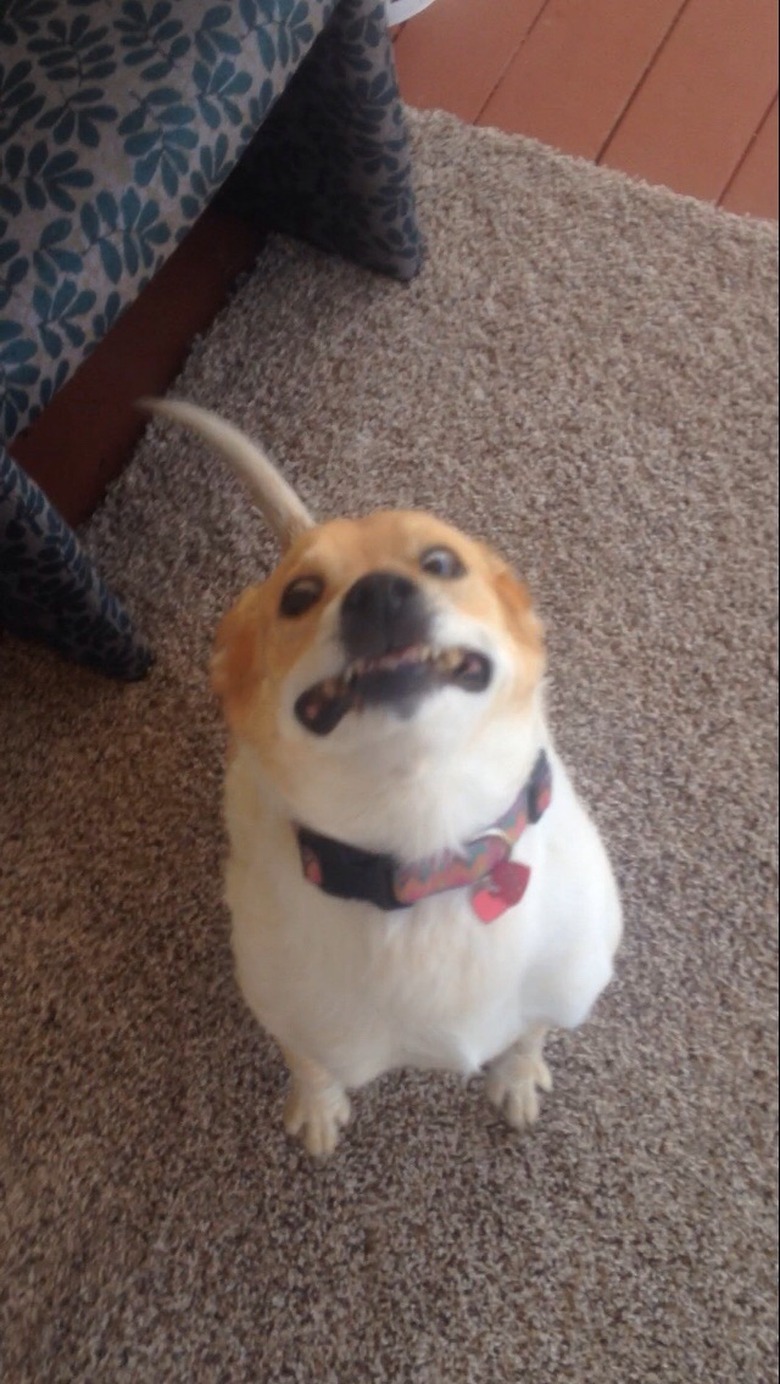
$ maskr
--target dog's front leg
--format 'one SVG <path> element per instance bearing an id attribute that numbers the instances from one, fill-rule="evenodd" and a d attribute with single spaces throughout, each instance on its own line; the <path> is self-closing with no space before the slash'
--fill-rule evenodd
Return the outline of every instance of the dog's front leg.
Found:
<path id="1" fill-rule="evenodd" d="M 350 1104 L 345 1090 L 322 1065 L 285 1049 L 284 1056 L 291 1075 L 291 1084 L 284 1108 L 284 1123 L 286 1131 L 293 1136 L 300 1136 L 308 1153 L 314 1157 L 326 1157 L 335 1150 L 340 1130 L 348 1121 L 350 1114 Z"/>
<path id="2" fill-rule="evenodd" d="M 487 1093 L 489 1098 L 504 1114 L 509 1124 L 516 1129 L 522 1129 L 534 1123 L 539 1115 L 538 1089 L 548 1093 L 552 1088 L 552 1076 L 543 1058 L 543 1045 L 548 1030 L 544 1025 L 536 1024 L 504 1053 L 489 1065 L 487 1080 Z"/>

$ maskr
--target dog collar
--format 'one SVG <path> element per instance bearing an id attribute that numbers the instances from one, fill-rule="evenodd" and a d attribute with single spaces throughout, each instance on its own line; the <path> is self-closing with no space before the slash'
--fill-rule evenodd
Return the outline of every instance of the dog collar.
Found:
<path id="1" fill-rule="evenodd" d="M 301 827 L 296 829 L 304 877 L 313 885 L 338 898 L 368 902 L 386 912 L 406 908 L 424 898 L 461 888 L 470 888 L 472 907 L 482 922 L 492 921 L 521 899 L 530 879 L 530 868 L 510 859 L 512 849 L 527 827 L 538 821 L 550 803 L 552 790 L 551 768 L 546 753 L 541 751 L 528 780 L 507 813 L 469 842 L 462 854 L 446 853 L 404 866 L 392 855 L 366 851 Z"/>

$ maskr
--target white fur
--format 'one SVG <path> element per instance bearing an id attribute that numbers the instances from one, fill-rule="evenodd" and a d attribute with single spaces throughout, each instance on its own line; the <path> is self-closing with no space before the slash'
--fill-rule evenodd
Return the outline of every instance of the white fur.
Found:
<path id="1" fill-rule="evenodd" d="M 228 463 L 243 481 L 269 526 L 285 548 L 299 534 L 313 527 L 314 521 L 296 494 L 262 451 L 241 431 L 215 414 L 183 400 L 146 398 L 138 401 L 138 406 L 150 413 L 185 426 L 211 445 Z"/>
<path id="2" fill-rule="evenodd" d="M 233 938 L 239 983 L 250 1008 L 286 1050 L 317 1062 L 345 1089 L 355 1089 L 387 1070 L 404 1066 L 448 1069 L 469 1075 L 502 1054 L 535 1025 L 572 1027 L 581 1024 L 612 975 L 612 959 L 621 934 L 620 905 L 605 851 L 558 758 L 548 745 L 553 768 L 553 801 L 540 822 L 525 832 L 512 855 L 531 867 L 531 882 L 520 904 L 489 925 L 477 920 L 466 891 L 455 891 L 421 901 L 409 910 L 385 915 L 369 905 L 330 898 L 304 880 L 287 806 L 278 799 L 249 746 L 240 747 L 227 772 L 226 797 L 232 851 L 227 876 L 227 899 L 233 915 Z M 401 789 L 412 835 L 420 796 L 411 781 Z"/>
<path id="3" fill-rule="evenodd" d="M 231 845 L 226 895 L 233 917 L 233 940 L 239 985 L 252 1011 L 283 1047 L 294 1078 L 286 1120 L 314 1153 L 330 1153 L 348 1111 L 345 1094 L 390 1069 L 407 1067 L 447 1069 L 469 1075 L 492 1062 L 489 1092 L 516 1125 L 536 1116 L 535 1085 L 549 1086 L 549 1074 L 541 1059 L 541 1041 L 548 1026 L 579 1026 L 609 980 L 621 930 L 621 908 L 605 849 L 549 740 L 540 691 L 521 714 L 502 695 L 518 655 L 505 636 L 442 606 L 436 624 L 437 643 L 476 646 L 491 657 L 496 674 L 482 695 L 447 688 L 430 695 L 407 722 L 384 708 L 351 714 L 322 741 L 298 725 L 291 710 L 300 690 L 339 668 L 332 611 L 323 612 L 317 641 L 290 676 L 279 714 L 279 736 L 307 743 L 302 768 L 282 798 L 252 746 L 239 740 L 226 777 L 226 815 Z M 499 818 L 515 798 L 543 747 L 552 761 L 553 801 L 539 823 L 525 830 L 512 855 L 532 870 L 522 902 L 489 925 L 478 920 L 465 889 L 437 895 L 397 913 L 383 913 L 369 904 L 334 899 L 304 880 L 293 822 L 365 848 L 391 852 L 405 862 L 458 848 Z"/>
<path id="4" fill-rule="evenodd" d="M 395 1067 L 440 1068 L 468 1075 L 488 1066 L 488 1094 L 518 1128 L 537 1117 L 536 1087 L 550 1089 L 541 1046 L 548 1026 L 579 1026 L 608 982 L 622 929 L 619 899 L 605 849 L 549 740 L 540 689 L 526 701 L 516 695 L 517 685 L 533 685 L 532 652 L 512 637 L 502 615 L 477 621 L 428 583 L 427 598 L 434 613 L 432 641 L 438 650 L 464 646 L 488 656 L 494 672 L 488 687 L 479 694 L 448 686 L 429 694 L 407 720 L 383 708 L 351 712 L 322 739 L 298 724 L 292 709 L 303 690 L 342 671 L 344 656 L 338 636 L 339 592 L 318 614 L 317 633 L 282 687 L 269 754 L 277 763 L 262 763 L 250 736 L 236 741 L 227 774 L 225 806 L 230 845 L 226 884 L 238 979 L 251 1010 L 282 1046 L 293 1078 L 285 1122 L 314 1155 L 331 1152 L 350 1111 L 346 1092 Z M 406 863 L 460 848 L 495 822 L 514 801 L 543 747 L 552 761 L 552 803 L 540 821 L 524 832 L 512 855 L 531 868 L 530 883 L 520 903 L 489 925 L 478 921 L 466 889 L 443 893 L 396 913 L 328 896 L 303 878 L 294 823 L 367 849 L 391 853 Z M 312 527 L 311 516 L 256 446 L 225 422 L 186 403 L 148 402 L 149 409 L 192 428 L 215 446 L 243 478 L 283 544 Z"/>

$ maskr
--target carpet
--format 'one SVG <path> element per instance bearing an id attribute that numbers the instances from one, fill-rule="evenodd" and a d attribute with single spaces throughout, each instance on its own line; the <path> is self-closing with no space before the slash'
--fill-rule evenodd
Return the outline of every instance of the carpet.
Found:
<path id="1" fill-rule="evenodd" d="M 533 1133 L 516 1138 L 488 1106 L 478 1081 L 400 1072 L 358 1094 L 355 1119 L 332 1163 L 315 1169 L 280 1129 L 284 1076 L 279 1055 L 241 1004 L 233 978 L 220 881 L 222 731 L 204 671 L 214 624 L 238 590 L 267 571 L 274 549 L 236 482 L 191 438 L 154 426 L 87 532 L 89 546 L 157 648 L 157 665 L 145 684 L 120 687 L 9 640 L 2 645 L 2 1229 L 3 1378 L 20 1381 L 389 1381 L 419 1384 L 765 1383 L 775 1373 L 775 617 L 775 232 L 523 142 L 437 115 L 414 118 L 417 184 L 429 255 L 421 277 L 404 287 L 298 245 L 275 239 L 189 359 L 174 392 L 215 408 L 262 440 L 320 517 L 390 505 L 427 507 L 495 544 L 529 580 L 549 632 L 551 717 L 558 743 L 610 846 L 625 901 L 627 930 L 616 979 L 585 1028 L 550 1043 L 555 1088 Z"/>

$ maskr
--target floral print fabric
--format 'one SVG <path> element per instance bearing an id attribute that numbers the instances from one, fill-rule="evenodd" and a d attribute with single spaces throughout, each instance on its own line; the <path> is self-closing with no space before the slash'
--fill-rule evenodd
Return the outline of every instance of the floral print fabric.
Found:
<path id="1" fill-rule="evenodd" d="M 154 274 L 234 169 L 231 190 L 269 225 L 300 235 L 400 278 L 412 277 L 421 261 L 404 121 L 395 81 L 384 3 L 369 0 L 120 0 L 7 0 L 0 12 L 0 622 L 19 633 L 41 635 L 64 652 L 114 674 L 136 677 L 149 660 L 119 603 L 106 591 L 69 529 L 3 447 L 33 419 Z"/>

